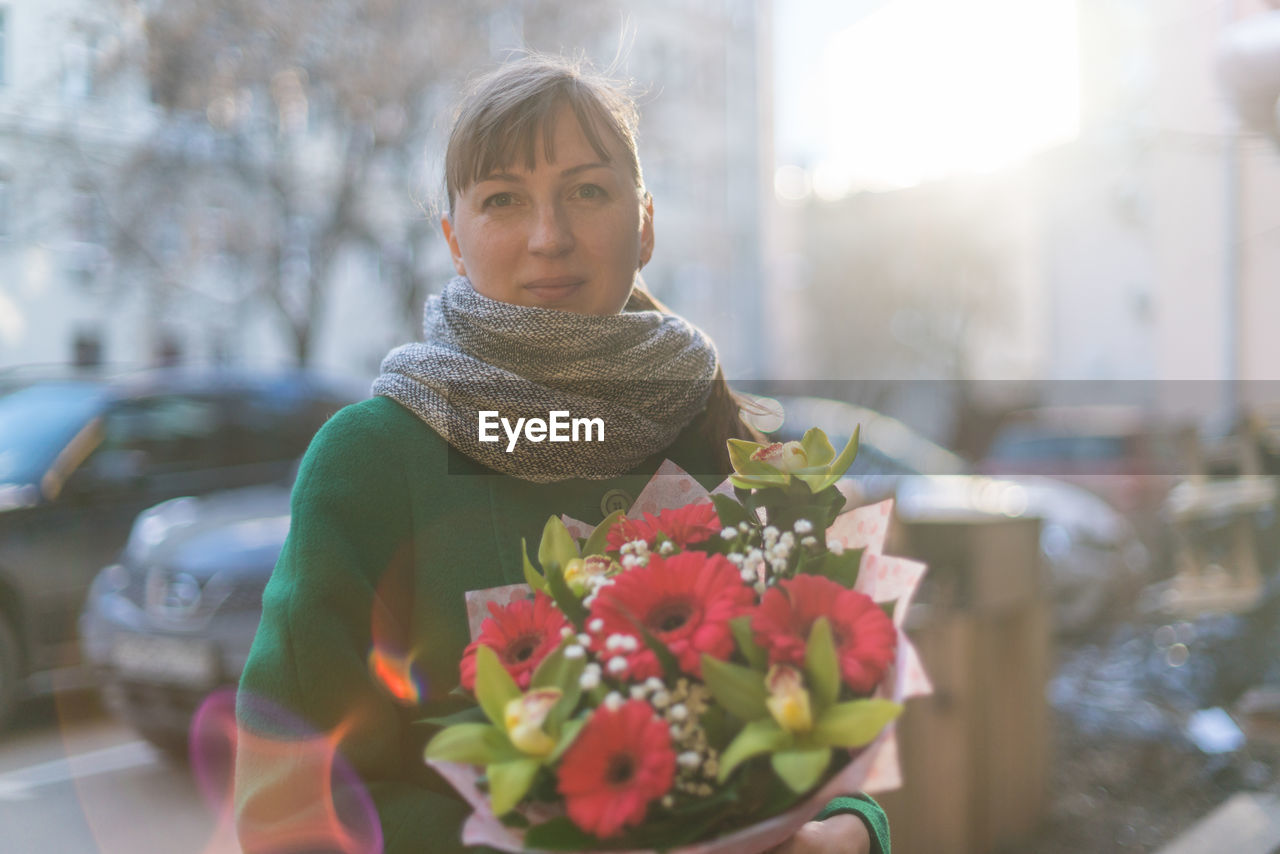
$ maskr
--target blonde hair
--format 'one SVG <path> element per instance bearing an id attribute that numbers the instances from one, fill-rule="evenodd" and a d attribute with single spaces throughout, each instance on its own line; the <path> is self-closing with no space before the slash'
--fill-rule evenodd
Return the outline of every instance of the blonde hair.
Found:
<path id="1" fill-rule="evenodd" d="M 637 147 L 638 111 L 634 100 L 622 83 L 588 70 L 584 63 L 552 55 L 529 53 L 492 71 L 473 82 L 458 109 L 446 149 L 445 176 L 448 210 L 452 216 L 457 195 L 484 177 L 520 159 L 530 171 L 535 168 L 540 145 L 548 160 L 554 159 L 554 115 L 564 104 L 571 108 L 589 144 L 604 163 L 611 160 L 605 138 L 611 138 L 619 145 L 640 194 L 645 194 Z"/>

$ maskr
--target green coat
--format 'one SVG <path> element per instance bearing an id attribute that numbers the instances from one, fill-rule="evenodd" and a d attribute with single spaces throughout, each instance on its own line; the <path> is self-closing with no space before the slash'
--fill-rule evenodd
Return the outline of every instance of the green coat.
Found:
<path id="1" fill-rule="evenodd" d="M 347 827 L 380 828 L 385 854 L 464 851 L 459 828 L 470 810 L 421 759 L 427 729 L 411 722 L 460 708 L 448 694 L 459 683 L 459 660 L 469 638 L 464 592 L 522 582 L 521 537 L 534 549 L 549 515 L 563 513 L 594 525 L 603 518 L 602 499 L 617 489 L 633 500 L 665 456 L 692 473 L 712 471 L 710 449 L 692 426 L 666 450 L 621 479 L 537 484 L 499 475 L 458 453 L 419 418 L 388 398 L 376 397 L 345 408 L 324 425 L 306 454 L 293 492 L 291 530 L 264 595 L 262 619 L 240 685 L 237 708 L 240 730 L 236 769 L 237 824 L 246 854 L 320 846 L 334 824 L 333 802 Z M 384 689 L 371 674 L 370 653 L 376 647 L 392 661 L 407 654 L 413 659 L 417 692 Z M 823 812 L 856 812 L 867 822 L 881 851 L 888 852 L 888 831 L 883 812 L 870 799 L 838 799 Z M 328 789 L 334 742 L 340 742 L 338 764 L 351 770 L 333 775 L 333 797 Z M 710 486 L 722 479 L 718 474 L 700 478 Z"/>

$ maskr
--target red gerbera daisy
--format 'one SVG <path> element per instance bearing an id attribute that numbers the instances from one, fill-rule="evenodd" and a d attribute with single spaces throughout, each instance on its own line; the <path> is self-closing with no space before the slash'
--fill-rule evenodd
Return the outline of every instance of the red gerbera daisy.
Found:
<path id="1" fill-rule="evenodd" d="M 636 680 L 660 675 L 662 669 L 654 653 L 640 641 L 637 622 L 668 648 L 684 672 L 701 677 L 701 654 L 706 653 L 723 660 L 733 652 L 734 644 L 728 621 L 746 611 L 754 601 L 754 593 L 741 579 L 738 569 L 721 555 L 686 552 L 665 558 L 651 554 L 648 566 L 639 566 L 619 575 L 612 585 L 602 588 L 591 605 L 591 617 L 601 619 L 603 626 L 592 638 L 593 649 L 610 661 L 610 672 Z M 612 670 L 612 660 L 620 656 L 627 662 L 625 670 Z M 615 634 L 631 639 L 620 646 L 608 639 Z"/>
<path id="2" fill-rule="evenodd" d="M 858 695 L 870 695 L 895 655 L 897 637 L 895 627 L 887 615 L 866 595 L 846 588 L 823 576 L 799 575 L 767 590 L 753 619 L 752 626 L 757 642 L 768 651 L 771 663 L 787 663 L 799 666 L 803 665 L 807 640 L 812 625 L 820 617 L 827 617 L 831 627 L 843 680 Z"/>
<path id="3" fill-rule="evenodd" d="M 607 706 L 598 707 L 562 758 L 559 769 L 558 792 L 565 797 L 568 816 L 580 829 L 605 839 L 643 820 L 649 803 L 667 793 L 674 782 L 676 759 L 668 727 L 643 700 L 629 700 L 612 710 Z"/>
<path id="4" fill-rule="evenodd" d="M 527 688 L 535 668 L 562 641 L 561 629 L 569 624 L 562 613 L 555 608 L 550 597 L 538 591 L 533 600 L 519 600 L 503 606 L 490 602 L 489 607 L 491 616 L 484 620 L 479 637 L 466 647 L 460 666 L 462 684 L 469 692 L 474 690 L 476 666 L 475 655 L 479 646 L 483 645 L 491 648 L 522 690 Z"/>
<path id="5" fill-rule="evenodd" d="M 713 503 L 706 501 L 680 507 L 664 509 L 656 516 L 645 512 L 643 520 L 621 518 L 610 530 L 608 536 L 608 549 L 618 552 L 625 543 L 640 539 L 653 548 L 659 533 L 682 549 L 706 540 L 718 533 L 722 528 Z"/>

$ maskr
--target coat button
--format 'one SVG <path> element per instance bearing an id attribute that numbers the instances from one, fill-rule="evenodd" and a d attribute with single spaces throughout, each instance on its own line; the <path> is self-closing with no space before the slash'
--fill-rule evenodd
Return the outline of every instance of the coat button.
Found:
<path id="1" fill-rule="evenodd" d="M 632 499 L 629 494 L 620 489 L 612 489 L 605 493 L 601 500 L 600 506 L 603 517 L 618 511 L 626 512 L 630 507 L 632 503 Z"/>

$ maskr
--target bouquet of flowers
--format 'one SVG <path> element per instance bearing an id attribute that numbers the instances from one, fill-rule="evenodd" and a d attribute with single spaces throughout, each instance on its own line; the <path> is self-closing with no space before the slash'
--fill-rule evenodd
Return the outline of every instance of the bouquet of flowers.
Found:
<path id="1" fill-rule="evenodd" d="M 426 759 L 474 807 L 463 841 L 508 850 L 596 850 L 763 851 L 788 837 L 834 795 L 896 786 L 896 750 L 892 728 L 906 698 L 931 689 L 900 624 L 924 566 L 881 554 L 891 502 L 841 513 L 846 498 L 835 486 L 857 453 L 857 432 L 839 455 L 821 430 L 812 429 L 798 443 L 729 442 L 735 474 L 710 494 L 668 461 L 625 516 L 616 512 L 594 528 L 554 516 L 545 525 L 535 564 L 523 548 L 527 589 L 488 601 L 488 613 L 461 660 L 462 686 L 479 704 L 457 716 L 427 721 L 442 728 L 426 747 Z"/>

